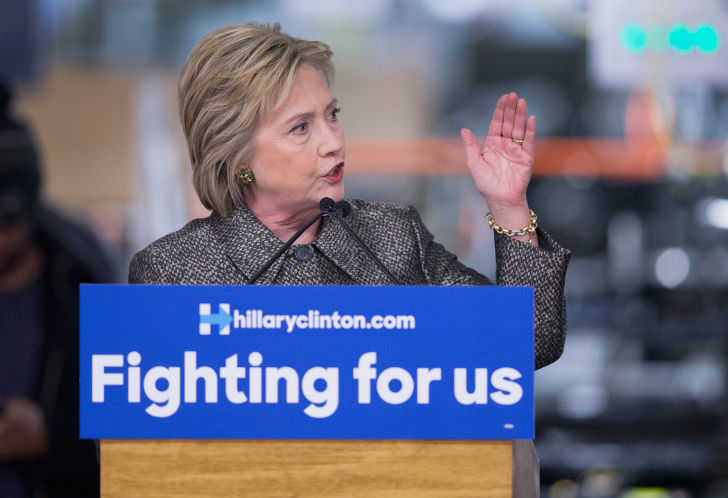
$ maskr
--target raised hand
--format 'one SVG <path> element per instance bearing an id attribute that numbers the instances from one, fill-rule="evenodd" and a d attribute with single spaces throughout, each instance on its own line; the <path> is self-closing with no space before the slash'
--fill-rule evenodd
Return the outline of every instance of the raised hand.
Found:
<path id="1" fill-rule="evenodd" d="M 513 92 L 503 96 L 498 100 L 484 145 L 481 149 L 473 132 L 468 129 L 462 128 L 461 133 L 468 167 L 478 190 L 484 198 L 496 224 L 509 229 L 518 229 L 528 226 L 530 221 L 526 196 L 526 190 L 532 173 L 534 160 L 534 144 L 536 125 L 535 116 L 526 119 L 526 100 L 518 98 L 517 93 Z M 527 241 L 527 237 L 522 236 L 519 240 Z"/>
<path id="2" fill-rule="evenodd" d="M 496 107 L 483 148 L 479 148 L 475 135 L 468 129 L 461 130 L 468 166 L 475 183 L 476 187 L 491 208 L 496 205 L 505 207 L 522 205 L 525 201 L 526 191 L 532 172 L 534 157 L 535 115 L 526 120 L 526 100 L 518 98 L 517 93 L 513 92 L 500 97 Z"/>

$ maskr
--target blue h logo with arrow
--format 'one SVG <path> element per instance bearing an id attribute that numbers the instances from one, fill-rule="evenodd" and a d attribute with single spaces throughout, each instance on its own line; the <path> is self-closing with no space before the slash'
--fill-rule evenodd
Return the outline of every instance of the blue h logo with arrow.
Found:
<path id="1" fill-rule="evenodd" d="M 214 314 L 211 313 L 211 303 L 199 303 L 199 315 L 200 319 L 199 324 L 199 335 L 210 335 L 212 323 L 218 326 L 219 335 L 230 335 L 230 323 L 234 320 L 230 314 L 230 304 L 226 303 L 218 303 L 218 313 Z"/>

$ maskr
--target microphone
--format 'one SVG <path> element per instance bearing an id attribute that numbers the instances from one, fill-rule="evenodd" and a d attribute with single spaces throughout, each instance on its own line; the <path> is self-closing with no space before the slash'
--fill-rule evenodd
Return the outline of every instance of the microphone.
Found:
<path id="1" fill-rule="evenodd" d="M 352 209 L 350 203 L 342 199 L 341 201 L 337 202 L 330 208 L 334 215 L 345 229 L 366 253 L 388 277 L 395 285 L 403 285 L 397 279 L 384 265 L 379 259 L 348 224 L 344 220 L 350 213 Z"/>
<path id="2" fill-rule="evenodd" d="M 320 210 L 323 211 L 329 212 L 329 210 L 336 204 L 332 199 L 328 197 L 325 197 L 320 200 Z"/>
<path id="3" fill-rule="evenodd" d="M 251 285 L 255 283 L 261 275 L 267 271 L 270 267 L 307 229 L 322 217 L 332 215 L 335 207 L 338 203 L 336 203 L 330 198 L 326 197 L 321 199 L 319 204 L 320 210 L 318 214 L 301 228 L 265 263 L 263 267 L 259 270 L 248 280 L 247 285 Z M 349 205 L 349 210 L 351 209 Z"/>
<path id="4" fill-rule="evenodd" d="M 348 216 L 351 211 L 351 206 L 348 202 L 344 200 L 334 203 L 332 199 L 328 198 L 324 198 L 321 202 L 328 201 L 332 201 L 326 203 L 326 207 L 321 208 L 323 212 L 323 217 L 338 217 L 340 213 L 344 217 Z"/>
<path id="5" fill-rule="evenodd" d="M 352 208 L 350 203 L 344 200 L 342 200 L 334 204 L 333 208 L 336 213 L 340 211 L 343 218 L 347 217 L 351 212 Z"/>

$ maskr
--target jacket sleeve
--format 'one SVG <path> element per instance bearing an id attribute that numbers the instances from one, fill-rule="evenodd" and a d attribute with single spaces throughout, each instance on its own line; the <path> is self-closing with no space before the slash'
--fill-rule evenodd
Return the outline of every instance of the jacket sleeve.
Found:
<path id="1" fill-rule="evenodd" d="M 540 368 L 558 360 L 563 350 L 566 331 L 566 311 L 564 291 L 565 275 L 570 255 L 569 251 L 561 247 L 544 231 L 537 228 L 539 247 L 526 244 L 495 232 L 496 266 L 496 284 L 504 286 L 533 286 L 534 290 L 535 367 Z M 416 211 L 412 208 L 412 223 L 416 235 L 422 268 L 429 285 L 492 285 L 489 279 L 458 261 L 456 256 L 437 243 L 422 222 Z"/>
<path id="2" fill-rule="evenodd" d="M 564 291 L 565 278 L 570 252 L 560 246 L 544 231 L 539 228 L 537 232 L 539 243 L 539 247 L 523 243 L 501 234 L 495 234 L 496 259 L 496 272 L 498 285 L 511 286 L 533 286 L 534 292 L 535 367 L 540 368 L 556 361 L 562 355 L 566 334 L 566 307 Z"/>
<path id="3" fill-rule="evenodd" d="M 160 265 L 156 264 L 153 254 L 148 248 L 135 254 L 130 263 L 128 281 L 131 284 L 159 284 L 164 283 L 160 270 Z"/>

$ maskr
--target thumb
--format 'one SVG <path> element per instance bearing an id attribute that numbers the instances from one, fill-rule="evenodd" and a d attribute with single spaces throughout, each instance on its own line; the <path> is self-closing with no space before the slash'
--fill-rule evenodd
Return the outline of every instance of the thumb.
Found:
<path id="1" fill-rule="evenodd" d="M 480 157 L 480 150 L 475 136 L 470 130 L 466 128 L 461 128 L 461 136 L 466 157 L 468 164 L 476 165 Z"/>

